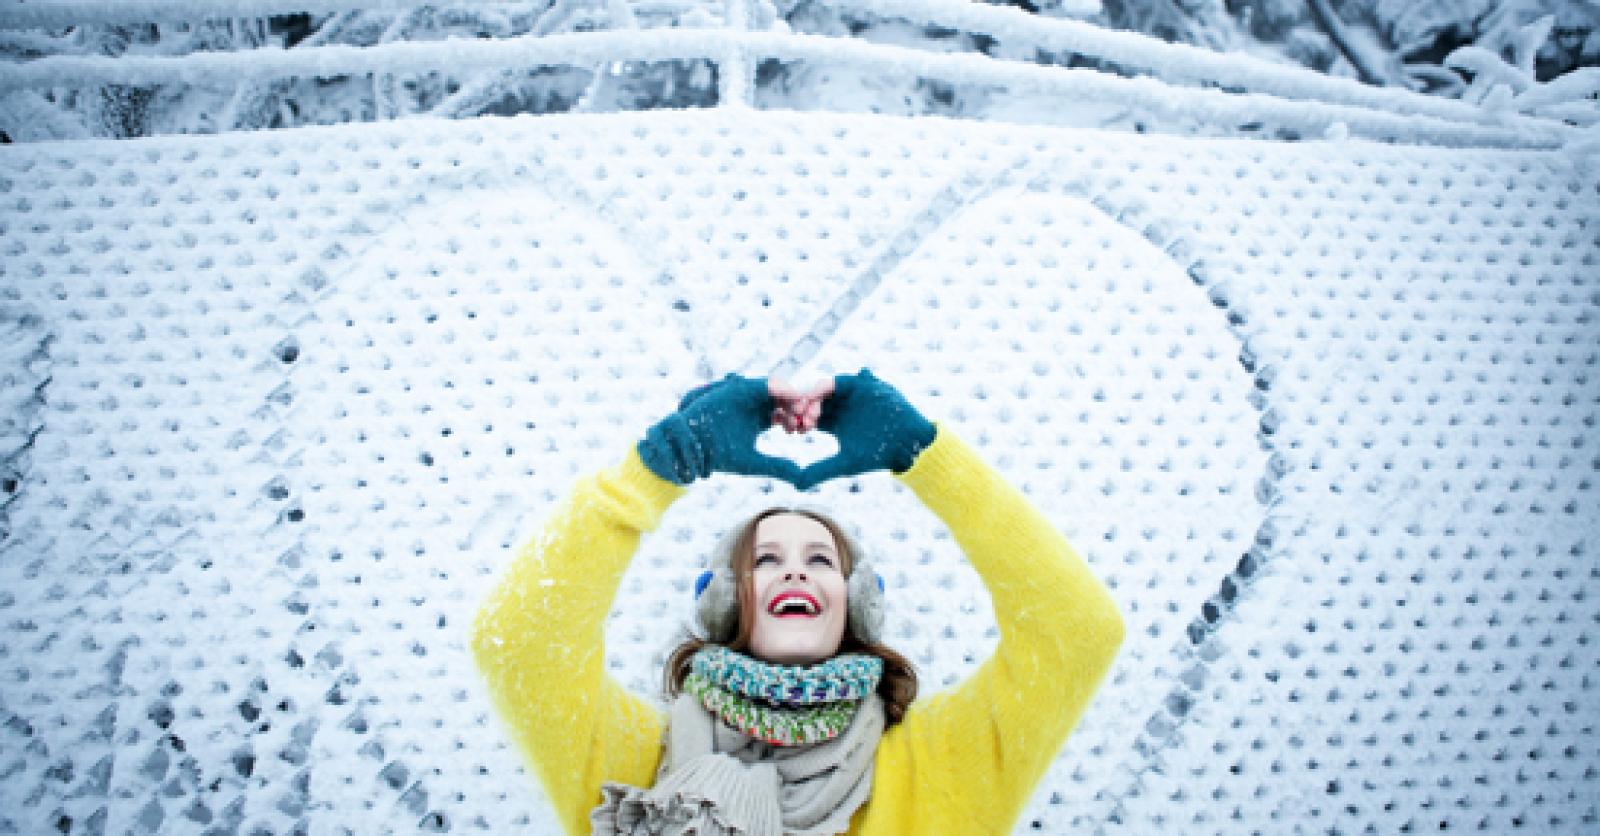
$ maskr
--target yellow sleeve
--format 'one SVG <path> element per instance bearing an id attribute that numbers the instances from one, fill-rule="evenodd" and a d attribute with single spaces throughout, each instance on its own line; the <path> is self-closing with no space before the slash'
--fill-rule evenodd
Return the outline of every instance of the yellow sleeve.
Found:
<path id="1" fill-rule="evenodd" d="M 535 535 L 519 548 L 517 555 L 478 613 L 473 632 L 473 649 L 496 706 L 537 776 L 567 833 L 588 833 L 588 814 L 600 802 L 602 782 L 617 781 L 649 787 L 661 755 L 663 717 L 659 709 L 627 691 L 604 669 L 604 620 L 644 532 L 654 529 L 668 506 L 686 490 L 654 475 L 631 449 L 623 463 L 581 479 Z"/>
<path id="2" fill-rule="evenodd" d="M 1113 599 L 1079 554 L 1033 505 L 945 426 L 940 425 L 934 442 L 900 478 L 946 525 L 990 592 L 1000 635 L 996 652 L 956 688 L 914 702 L 903 722 L 886 734 L 880 745 L 872 800 L 863 831 L 938 833 L 1008 833 L 1108 671 L 1124 637 L 1125 625 Z"/>

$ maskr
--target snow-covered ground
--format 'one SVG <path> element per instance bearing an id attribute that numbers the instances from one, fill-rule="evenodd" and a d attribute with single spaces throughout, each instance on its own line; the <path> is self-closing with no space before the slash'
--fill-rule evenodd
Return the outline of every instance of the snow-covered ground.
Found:
<path id="1" fill-rule="evenodd" d="M 1195 119 L 1220 118 L 1212 101 L 1304 120 L 1327 140 L 1281 143 L 857 113 L 848 90 L 806 112 L 725 108 L 365 125 L 0 148 L 0 488 L 0 832 L 553 832 L 554 823 L 493 715 L 467 654 L 466 627 L 495 574 L 576 476 L 613 462 L 692 385 L 729 371 L 811 378 L 868 365 L 978 447 L 1065 531 L 1111 588 L 1130 625 L 1122 657 L 1017 827 L 1020 832 L 1580 832 L 1597 828 L 1596 635 L 1600 196 L 1581 136 L 1525 115 L 1404 122 L 1407 106 L 1266 91 L 1235 99 L 1147 80 L 1060 81 L 958 55 L 937 72 L 985 72 L 1065 120 L 1089 90 L 1167 102 Z M 825 485 L 815 493 L 881 553 L 891 642 L 919 664 L 927 694 L 970 672 L 996 642 L 988 596 L 940 524 L 885 475 Z M 629 569 L 606 634 L 613 670 L 630 688 L 653 695 L 707 547 L 736 515 L 793 493 L 785 486 L 720 476 L 675 505 Z M 803 49 L 804 41 L 741 35 L 704 48 Z M 772 436 L 771 448 L 805 460 L 826 454 L 826 441 Z M 888 47 L 822 45 L 830 57 L 879 61 Z"/>

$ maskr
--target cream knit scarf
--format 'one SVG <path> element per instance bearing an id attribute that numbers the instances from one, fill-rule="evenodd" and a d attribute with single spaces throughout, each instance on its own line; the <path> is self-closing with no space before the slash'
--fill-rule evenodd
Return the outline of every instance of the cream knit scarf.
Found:
<path id="1" fill-rule="evenodd" d="M 744 836 L 818 836 L 845 832 L 852 816 L 869 795 L 877 745 L 885 725 L 884 705 L 875 692 L 882 661 L 870 656 L 844 656 L 807 668 L 770 665 L 718 646 L 708 646 L 696 655 L 691 673 L 699 683 L 679 696 L 669 712 L 666 747 L 655 784 L 650 790 L 611 782 L 602 787 L 603 801 L 590 815 L 594 834 L 740 834 Z"/>

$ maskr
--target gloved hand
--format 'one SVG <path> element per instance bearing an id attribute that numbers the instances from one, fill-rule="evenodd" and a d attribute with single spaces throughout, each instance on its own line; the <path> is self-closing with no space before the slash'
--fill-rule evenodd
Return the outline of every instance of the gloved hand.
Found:
<path id="1" fill-rule="evenodd" d="M 683 486 L 716 472 L 778 478 L 795 484 L 801 472 L 794 462 L 756 452 L 756 438 L 774 422 L 774 402 L 765 378 L 747 378 L 730 372 L 724 379 L 693 389 L 682 398 L 677 411 L 652 426 L 637 446 L 641 460 L 661 478 Z"/>
<path id="2" fill-rule="evenodd" d="M 910 469 L 920 452 L 934 441 L 937 429 L 893 387 L 864 368 L 855 375 L 836 375 L 832 391 L 822 402 L 822 411 L 816 427 L 835 436 L 840 449 L 834 456 L 806 467 L 793 484 L 803 490 L 834 478 L 887 469 L 898 474 Z"/>

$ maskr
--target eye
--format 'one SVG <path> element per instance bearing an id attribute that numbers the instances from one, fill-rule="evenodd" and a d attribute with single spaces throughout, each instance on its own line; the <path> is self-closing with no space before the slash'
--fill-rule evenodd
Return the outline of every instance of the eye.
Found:
<path id="1" fill-rule="evenodd" d="M 817 553 L 811 556 L 810 560 L 815 563 L 820 561 L 824 565 L 831 567 L 833 564 L 831 559 L 825 554 L 821 553 Z"/>
<path id="2" fill-rule="evenodd" d="M 777 558 L 774 554 L 768 553 L 764 553 L 757 556 L 756 557 L 753 564 L 755 566 L 761 566 L 766 561 L 776 562 Z"/>

